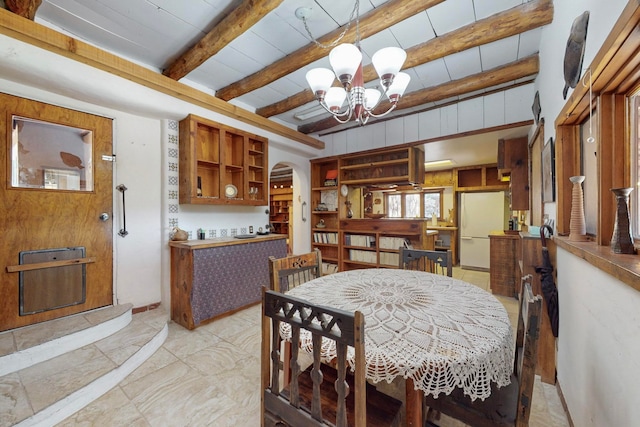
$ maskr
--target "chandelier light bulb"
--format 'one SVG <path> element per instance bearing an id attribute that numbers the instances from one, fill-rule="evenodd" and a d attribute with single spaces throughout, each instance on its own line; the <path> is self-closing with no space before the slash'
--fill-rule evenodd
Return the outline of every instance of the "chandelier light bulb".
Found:
<path id="1" fill-rule="evenodd" d="M 410 81 L 410 77 L 409 74 L 403 72 L 399 72 L 395 77 L 391 85 L 388 89 L 386 93 L 389 100 L 394 103 L 397 103 L 404 93 Z"/>
<path id="2" fill-rule="evenodd" d="M 330 63 L 336 76 L 345 88 L 348 86 L 356 72 L 356 71 L 362 60 L 362 55 L 359 49 L 354 44 L 340 44 L 331 50 L 329 57 Z"/>
<path id="3" fill-rule="evenodd" d="M 365 107 L 366 110 L 370 110 L 374 108 L 378 103 L 382 95 L 380 91 L 376 89 L 368 88 L 369 89 L 365 89 L 364 103 Z"/>
<path id="4" fill-rule="evenodd" d="M 316 68 L 311 70 L 306 73 L 306 79 L 315 97 L 320 100 L 324 99 L 326 93 L 329 89 L 334 81 L 335 77 L 334 73 L 330 70 L 326 68 Z"/>
<path id="5" fill-rule="evenodd" d="M 344 88 L 338 87 L 330 87 L 326 93 L 325 99 L 325 103 L 330 111 L 335 112 L 339 112 L 343 105 L 346 98 L 346 92 Z"/>
<path id="6" fill-rule="evenodd" d="M 387 88 L 392 84 L 394 78 L 399 72 L 406 59 L 406 53 L 403 49 L 396 47 L 388 47 L 381 49 L 374 54 L 372 58 L 372 63 L 384 87 Z"/>

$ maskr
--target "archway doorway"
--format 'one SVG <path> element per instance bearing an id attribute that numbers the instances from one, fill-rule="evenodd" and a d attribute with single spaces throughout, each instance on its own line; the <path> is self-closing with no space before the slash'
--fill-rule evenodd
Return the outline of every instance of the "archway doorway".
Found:
<path id="1" fill-rule="evenodd" d="M 281 162 L 275 165 L 271 171 L 270 178 L 270 183 L 269 220 L 271 227 L 271 231 L 274 233 L 287 235 L 287 252 L 291 255 L 293 246 L 294 226 L 293 191 L 293 167 Z"/>

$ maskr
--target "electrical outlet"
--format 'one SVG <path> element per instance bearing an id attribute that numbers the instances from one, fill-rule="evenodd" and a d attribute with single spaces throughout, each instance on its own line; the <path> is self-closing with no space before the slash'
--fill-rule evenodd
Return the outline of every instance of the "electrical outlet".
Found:
<path id="1" fill-rule="evenodd" d="M 253 226 L 249 226 L 249 233 L 252 234 L 253 232 Z"/>

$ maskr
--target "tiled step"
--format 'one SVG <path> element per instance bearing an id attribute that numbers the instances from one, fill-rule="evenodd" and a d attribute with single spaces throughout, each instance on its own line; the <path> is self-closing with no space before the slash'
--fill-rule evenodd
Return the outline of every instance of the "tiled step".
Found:
<path id="1" fill-rule="evenodd" d="M 162 308 L 131 316 L 131 306 L 111 308 L 59 320 L 66 320 L 66 322 L 55 321 L 40 325 L 40 330 L 33 329 L 29 331 L 16 330 L 11 333 L 15 349 L 13 353 L 6 352 L 8 338 L 0 336 L 0 352 L 5 353 L 0 359 L 0 367 L 11 372 L 0 376 L 0 426 L 52 426 L 68 417 L 110 390 L 145 361 L 163 344 L 168 332 L 167 322 L 168 317 Z M 43 359 L 42 353 L 55 354 L 42 362 L 30 363 L 37 359 Z M 5 361 L 10 361 L 13 368 L 4 368 Z"/>

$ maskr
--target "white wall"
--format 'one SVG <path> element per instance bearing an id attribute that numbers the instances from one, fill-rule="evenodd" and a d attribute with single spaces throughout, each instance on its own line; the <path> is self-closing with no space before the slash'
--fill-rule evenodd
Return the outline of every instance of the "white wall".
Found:
<path id="1" fill-rule="evenodd" d="M 380 148 L 440 137 L 445 137 L 465 132 L 514 123 L 533 119 L 531 107 L 535 91 L 533 83 L 502 92 L 473 99 L 413 115 L 370 124 L 363 127 L 356 127 L 349 130 L 320 137 L 325 143 L 325 148 L 320 157 L 344 154 L 376 148 Z"/>
<path id="2" fill-rule="evenodd" d="M 638 356 L 640 349 L 640 310 L 640 293 L 581 259 L 558 248 L 557 264 L 560 314 L 557 362 L 558 382 L 564 394 L 574 425 L 582 427 L 618 426 L 636 426 L 640 417 L 640 364 Z M 565 45 L 573 20 L 585 10 L 591 11 L 584 61 L 584 69 L 589 66 L 627 2 L 623 0 L 563 0 L 554 2 L 554 21 L 543 30 L 540 51 L 541 68 L 536 83 L 536 90 L 539 90 L 542 110 L 541 117 L 545 118 L 544 138 L 555 137 L 554 121 L 566 102 L 561 98 L 564 85 L 563 64 Z M 555 204 L 547 204 L 544 209 L 552 218 L 556 217 Z"/>
<path id="3" fill-rule="evenodd" d="M 557 252 L 560 315 L 557 364 L 558 380 L 569 408 L 575 426 L 607 426 L 626 427 L 637 426 L 640 419 L 640 365 L 640 292 L 610 276 L 587 262 L 559 248 Z"/>
<path id="4" fill-rule="evenodd" d="M 126 218 L 128 234 L 125 238 L 116 235 L 121 226 L 121 193 L 114 190 L 114 280 L 116 303 L 132 303 L 136 308 L 161 301 L 169 311 L 169 250 L 167 245 L 171 219 L 178 221 L 179 225 L 192 232 L 200 228 L 219 230 L 235 228 L 263 226 L 268 223 L 267 207 L 191 206 L 178 204 L 176 195 L 169 192 L 168 177 L 178 172 L 174 165 L 178 163 L 176 152 L 169 152 L 171 144 L 177 149 L 177 140 L 169 137 L 177 135 L 177 121 L 192 113 L 269 138 L 269 169 L 279 161 L 294 165 L 298 179 L 295 196 L 296 210 L 309 197 L 309 158 L 319 157 L 320 151 L 239 121 L 151 90 L 129 81 L 0 34 L 0 91 L 10 94 L 112 118 L 114 122 L 114 151 L 118 157 L 114 169 L 114 185 L 123 184 L 128 188 L 126 195 Z M 294 252 L 304 252 L 310 249 L 310 228 L 308 222 L 296 221 L 296 235 Z"/>

